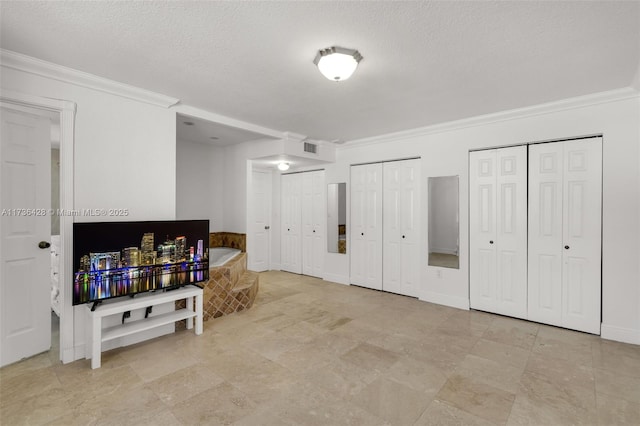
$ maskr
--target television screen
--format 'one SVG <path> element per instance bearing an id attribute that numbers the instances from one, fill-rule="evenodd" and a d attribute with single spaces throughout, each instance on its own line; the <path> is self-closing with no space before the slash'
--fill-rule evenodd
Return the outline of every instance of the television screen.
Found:
<path id="1" fill-rule="evenodd" d="M 95 223 L 74 223 L 73 254 L 74 281 L 73 286 L 73 305 L 98 301 L 123 296 L 130 296 L 144 292 L 175 288 L 190 284 L 196 284 L 208 280 L 209 220 L 188 220 L 182 221 L 99 222 Z"/>

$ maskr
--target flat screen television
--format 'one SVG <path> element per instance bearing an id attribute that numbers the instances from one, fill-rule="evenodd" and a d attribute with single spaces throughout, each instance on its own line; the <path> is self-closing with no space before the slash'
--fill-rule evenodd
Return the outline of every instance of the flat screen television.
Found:
<path id="1" fill-rule="evenodd" d="M 168 221 L 108 222 L 74 223 L 73 244 L 73 264 L 74 272 L 73 295 L 73 305 L 98 302 L 116 297 L 131 296 L 145 292 L 174 289 L 187 285 L 202 283 L 208 280 L 209 220 L 179 220 Z"/>

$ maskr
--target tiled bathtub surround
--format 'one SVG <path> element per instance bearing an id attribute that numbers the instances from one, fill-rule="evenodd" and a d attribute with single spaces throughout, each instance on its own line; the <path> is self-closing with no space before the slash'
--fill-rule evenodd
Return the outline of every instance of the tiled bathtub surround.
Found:
<path id="1" fill-rule="evenodd" d="M 246 252 L 246 234 L 235 233 L 227 232 L 217 232 L 213 233 L 210 233 L 209 240 L 209 247 L 226 247 L 235 248 L 241 250 L 242 252 Z"/>
<path id="2" fill-rule="evenodd" d="M 204 292 L 203 300 L 204 321 L 250 308 L 253 304 L 259 289 L 259 274 L 246 270 L 246 253 L 241 253 L 222 266 L 210 268 L 208 282 L 203 286 Z M 185 300 L 176 301 L 176 310 L 185 307 Z M 176 330 L 183 330 L 186 326 L 183 320 L 176 324 Z"/>
<path id="3" fill-rule="evenodd" d="M 223 266 L 210 269 L 210 273 L 209 280 L 204 287 L 204 321 L 250 308 L 253 304 L 258 290 L 259 282 L 258 274 L 246 270 L 246 253 L 241 253 Z"/>

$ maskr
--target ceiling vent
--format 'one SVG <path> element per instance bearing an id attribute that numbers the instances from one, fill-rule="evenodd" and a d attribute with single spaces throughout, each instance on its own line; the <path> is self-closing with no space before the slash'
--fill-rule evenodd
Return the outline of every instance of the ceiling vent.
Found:
<path id="1" fill-rule="evenodd" d="M 304 142 L 304 152 L 316 154 L 317 152 L 317 145 L 312 143 L 306 142 Z"/>

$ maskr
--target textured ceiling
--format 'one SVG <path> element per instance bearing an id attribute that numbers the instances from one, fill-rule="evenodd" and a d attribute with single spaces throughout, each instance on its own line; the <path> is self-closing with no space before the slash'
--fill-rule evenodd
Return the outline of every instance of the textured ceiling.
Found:
<path id="1" fill-rule="evenodd" d="M 629 86 L 640 64 L 640 2 L 566 2 L 216 2 L 23 2 L 1 1 L 1 47 L 181 99 L 183 103 L 276 130 L 289 131 L 324 140 L 350 140 Z M 353 78 L 337 84 L 324 79 L 312 63 L 317 50 L 334 45 L 358 49 L 364 57 Z"/>
<path id="2" fill-rule="evenodd" d="M 180 114 L 178 114 L 176 122 L 176 136 L 178 141 L 186 141 L 210 144 L 216 146 L 222 147 L 248 141 L 270 139 L 274 138 L 262 134 L 205 120 Z"/>

